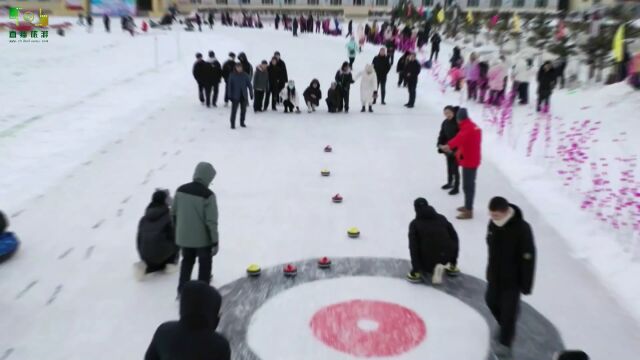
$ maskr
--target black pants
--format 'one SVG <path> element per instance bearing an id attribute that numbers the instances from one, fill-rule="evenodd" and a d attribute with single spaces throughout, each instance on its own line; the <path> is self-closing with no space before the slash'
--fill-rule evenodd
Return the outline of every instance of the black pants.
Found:
<path id="1" fill-rule="evenodd" d="M 467 168 L 463 167 L 462 174 L 463 185 L 463 189 L 465 197 L 464 203 L 466 210 L 473 210 L 473 205 L 475 194 L 475 185 L 477 173 L 477 169 Z"/>
<path id="2" fill-rule="evenodd" d="M 401 85 L 406 85 L 406 80 L 402 72 L 399 72 L 398 75 L 398 87 L 403 86 Z"/>
<path id="3" fill-rule="evenodd" d="M 543 103 L 547 106 L 549 106 L 550 101 L 551 91 L 539 91 L 538 96 L 537 110 L 541 112 L 542 108 Z"/>
<path id="4" fill-rule="evenodd" d="M 339 112 L 340 111 L 344 110 L 346 113 L 349 109 L 349 101 L 350 89 L 346 89 L 342 88 L 340 94 L 340 100 L 337 108 Z"/>
<path id="5" fill-rule="evenodd" d="M 224 97 L 225 101 L 225 106 L 228 102 L 227 98 L 228 90 L 228 86 L 227 86 L 228 84 L 226 78 L 225 80 L 225 93 Z"/>
<path id="6" fill-rule="evenodd" d="M 355 60 L 355 57 L 351 57 L 350 56 L 349 61 L 350 68 L 353 68 L 353 64 Z"/>
<path id="7" fill-rule="evenodd" d="M 528 93 L 529 83 L 527 82 L 519 82 L 517 87 L 518 93 L 519 103 L 522 104 L 528 104 Z"/>
<path id="8" fill-rule="evenodd" d="M 417 80 L 409 80 L 408 82 L 407 80 L 407 85 L 409 93 L 409 98 L 408 105 L 410 106 L 414 106 L 416 97 L 416 94 Z"/>
<path id="9" fill-rule="evenodd" d="M 211 85 L 211 87 L 210 92 L 212 93 L 211 104 L 215 106 L 217 106 L 217 102 L 219 93 L 219 83 L 218 83 Z"/>
<path id="10" fill-rule="evenodd" d="M 276 105 L 278 101 L 279 93 L 279 89 L 277 88 L 271 88 L 270 90 L 266 92 L 265 96 L 263 109 L 266 110 L 269 106 L 270 98 L 271 96 L 271 102 L 272 110 L 276 111 Z"/>
<path id="11" fill-rule="evenodd" d="M 379 76 L 378 79 L 378 87 L 380 90 L 381 99 L 381 103 L 384 103 L 385 101 L 386 89 L 386 78 L 382 79 Z M 376 100 L 374 97 L 374 105 L 376 101 Z"/>
<path id="12" fill-rule="evenodd" d="M 284 111 L 287 112 L 293 112 L 296 107 L 292 102 L 288 100 L 284 100 L 283 104 L 284 106 Z"/>
<path id="13" fill-rule="evenodd" d="M 517 317 L 518 317 L 520 297 L 520 293 L 518 289 L 498 289 L 489 285 L 485 296 L 485 300 L 487 305 L 500 327 L 500 331 L 499 340 L 501 344 L 511 348 L 515 334 Z"/>
<path id="14" fill-rule="evenodd" d="M 447 170 L 447 184 L 453 185 L 454 189 L 458 190 L 460 183 L 460 174 L 458 165 L 454 154 L 446 154 Z"/>
<path id="15" fill-rule="evenodd" d="M 337 105 L 335 102 L 328 99 L 326 99 L 326 103 L 328 108 L 329 113 L 335 113 L 337 110 Z"/>
<path id="16" fill-rule="evenodd" d="M 198 281 L 203 281 L 208 284 L 211 280 L 212 258 L 212 247 L 204 247 L 202 248 L 182 248 L 182 260 L 178 291 L 180 293 L 182 288 L 186 282 L 190 281 L 192 272 L 195 262 L 197 256 L 199 266 L 198 277 Z"/>
<path id="17" fill-rule="evenodd" d="M 255 90 L 254 92 L 255 98 L 254 96 L 254 101 L 253 108 L 255 112 L 262 111 L 263 101 L 264 101 L 265 91 L 259 90 Z"/>
<path id="18" fill-rule="evenodd" d="M 159 263 L 155 263 L 144 261 L 146 265 L 146 269 L 145 273 L 147 274 L 155 272 L 164 270 L 167 264 L 176 264 L 176 266 L 179 259 L 179 253 L 177 250 L 176 253 L 172 256 L 163 262 Z"/>
<path id="19" fill-rule="evenodd" d="M 200 102 L 207 105 L 208 106 L 210 106 L 211 96 L 211 86 L 207 84 L 199 83 L 198 84 L 198 93 Z"/>
<path id="20" fill-rule="evenodd" d="M 439 50 L 440 52 L 439 48 L 435 49 L 432 47 L 430 56 L 429 61 L 431 61 L 435 58 L 436 62 L 438 60 Z"/>
<path id="21" fill-rule="evenodd" d="M 240 124 L 244 126 L 245 120 L 246 115 L 247 101 L 243 99 L 242 100 L 236 101 L 232 101 L 231 117 L 230 118 L 231 128 L 235 128 L 236 118 L 238 107 L 240 107 Z"/>

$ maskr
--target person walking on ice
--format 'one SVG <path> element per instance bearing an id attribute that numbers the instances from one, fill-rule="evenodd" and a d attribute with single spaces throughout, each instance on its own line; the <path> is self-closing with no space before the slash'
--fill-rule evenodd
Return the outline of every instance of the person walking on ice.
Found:
<path id="1" fill-rule="evenodd" d="M 231 125 L 231 129 L 235 129 L 236 117 L 238 108 L 240 108 L 240 123 L 241 127 L 246 127 L 245 120 L 247 107 L 249 98 L 253 101 L 253 90 L 250 76 L 244 72 L 243 67 L 241 63 L 236 63 L 234 72 L 229 77 L 227 85 L 227 97 L 224 102 L 231 101 L 232 105 L 230 121 Z"/>
<path id="2" fill-rule="evenodd" d="M 210 163 L 200 162 L 195 169 L 192 182 L 180 186 L 177 190 L 171 211 L 176 229 L 176 243 L 182 250 L 182 261 L 178 289 L 179 297 L 185 284 L 191 279 L 191 274 L 197 257 L 199 265 L 198 280 L 207 284 L 211 282 L 212 257 L 218 253 L 219 245 L 218 222 L 218 207 L 215 193 L 208 188 L 216 175 L 216 171 Z"/>
<path id="3" fill-rule="evenodd" d="M 515 334 L 521 294 L 530 295 L 532 291 L 534 280 L 536 257 L 536 251 L 533 234 L 530 226 L 524 219 L 521 209 L 510 203 L 503 197 L 493 197 L 489 203 L 489 211 L 491 219 L 488 225 L 487 236 L 488 254 L 486 304 L 500 327 L 495 340 L 499 342 L 496 355 L 501 358 L 509 358 L 512 353 L 511 349 Z"/>
<path id="4" fill-rule="evenodd" d="M 356 75 L 356 80 L 360 79 L 361 82 L 360 91 L 362 106 L 361 112 L 365 112 L 367 108 L 369 112 L 373 112 L 372 105 L 374 103 L 375 99 L 377 84 L 378 82 L 376 74 L 374 70 L 373 65 L 367 64 L 364 71 L 361 72 Z"/>
<path id="5" fill-rule="evenodd" d="M 357 51 L 358 51 L 358 45 L 357 45 L 354 37 L 352 36 L 346 46 L 349 60 L 349 65 L 353 70 L 353 64 L 355 60 Z"/>

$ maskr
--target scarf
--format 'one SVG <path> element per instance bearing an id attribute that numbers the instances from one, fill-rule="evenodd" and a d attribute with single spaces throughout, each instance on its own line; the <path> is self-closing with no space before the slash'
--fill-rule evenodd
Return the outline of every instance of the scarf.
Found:
<path id="1" fill-rule="evenodd" d="M 507 212 L 507 215 L 501 220 L 495 221 L 497 220 L 492 220 L 492 221 L 496 226 L 501 227 L 505 226 L 513 217 L 515 214 L 515 212 L 513 208 L 511 207 L 510 206 Z"/>

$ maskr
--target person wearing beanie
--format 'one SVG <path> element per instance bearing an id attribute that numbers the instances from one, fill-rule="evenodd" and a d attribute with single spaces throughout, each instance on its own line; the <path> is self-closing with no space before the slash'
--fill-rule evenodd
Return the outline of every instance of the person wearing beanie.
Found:
<path id="1" fill-rule="evenodd" d="M 342 66 L 337 72 L 335 76 L 335 80 L 338 86 L 339 92 L 340 97 L 339 98 L 337 110 L 339 112 L 344 109 L 344 113 L 348 113 L 349 109 L 349 103 L 350 87 L 354 82 L 350 67 L 348 62 L 343 62 Z"/>
<path id="2" fill-rule="evenodd" d="M 459 250 L 459 241 L 457 233 L 451 223 L 442 215 L 437 213 L 435 209 L 423 198 L 419 198 L 414 201 L 415 219 L 409 224 L 409 245 L 412 269 L 407 276 L 408 281 L 418 282 L 424 278 L 431 278 L 433 284 L 438 284 L 442 282 L 442 275 L 446 269 L 448 275 L 453 276 L 458 275 L 457 261 Z"/>
<path id="3" fill-rule="evenodd" d="M 269 73 L 267 68 L 268 64 L 266 60 L 263 60 L 254 73 L 253 81 L 254 97 L 254 112 L 262 112 L 263 108 L 263 104 L 265 95 L 269 90 Z"/>
<path id="4" fill-rule="evenodd" d="M 409 100 L 405 107 L 409 108 L 413 108 L 415 104 L 417 83 L 418 83 L 418 77 L 421 70 L 421 65 L 416 59 L 415 53 L 410 53 L 405 64 L 403 77 L 407 85 L 408 90 L 409 94 Z"/>
<path id="5" fill-rule="evenodd" d="M 589 360 L 590 358 L 585 352 L 577 350 L 570 350 L 568 351 L 559 352 L 555 354 L 554 355 L 553 360 Z"/>
<path id="6" fill-rule="evenodd" d="M 222 69 L 222 77 L 225 81 L 225 85 L 229 85 L 228 84 L 228 80 L 230 75 L 234 70 L 236 61 L 236 55 L 232 52 L 230 52 L 228 56 L 229 56 L 228 60 L 223 64 Z M 228 98 L 226 90 L 226 86 L 225 87 L 225 106 L 228 106 L 228 102 L 227 98 Z"/>
<path id="7" fill-rule="evenodd" d="M 182 250 L 182 260 L 178 290 L 179 296 L 186 282 L 191 279 L 191 275 L 196 258 L 198 258 L 199 268 L 198 279 L 208 284 L 211 280 L 212 257 L 218 253 L 219 245 L 218 222 L 218 207 L 215 193 L 208 188 L 216 175 L 216 171 L 210 163 L 200 162 L 195 169 L 192 182 L 180 186 L 176 191 L 171 212 L 176 229 L 176 243 Z"/>
<path id="8" fill-rule="evenodd" d="M 140 281 L 147 274 L 162 271 L 171 272 L 175 271 L 179 257 L 179 249 L 175 243 L 175 230 L 172 221 L 169 207 L 170 199 L 168 190 L 157 190 L 152 194 L 152 199 L 138 225 L 137 244 L 137 250 L 142 261 L 136 264 L 136 276 Z"/>
<path id="9" fill-rule="evenodd" d="M 221 360 L 231 360 L 231 350 L 228 340 L 222 335 L 216 332 L 220 319 L 220 312 L 222 305 L 222 297 L 218 291 L 205 282 L 197 281 L 190 281 L 185 283 L 180 302 L 180 319 L 176 321 L 169 321 L 162 324 L 158 327 L 145 354 L 145 360 L 161 360 L 165 359 L 180 360 L 210 359 Z"/>
<path id="10" fill-rule="evenodd" d="M 446 145 L 440 145 L 439 149 L 446 153 L 455 153 L 456 158 L 458 165 L 462 167 L 462 177 L 465 200 L 464 206 L 457 209 L 460 213 L 457 217 L 458 220 L 473 219 L 473 205 L 475 194 L 475 186 L 477 171 L 481 162 L 481 140 L 482 132 L 480 128 L 470 119 L 466 108 L 460 108 L 457 113 L 456 118 L 458 123 L 459 131 L 454 138 L 448 141 Z"/>
<path id="11" fill-rule="evenodd" d="M 212 98 L 211 102 L 213 107 L 217 107 L 217 102 L 219 94 L 219 87 L 222 77 L 222 67 L 219 61 L 217 60 L 213 51 L 209 51 L 208 56 L 208 63 L 213 67 L 212 76 L 212 82 L 211 86 Z"/>
<path id="12" fill-rule="evenodd" d="M 284 113 L 293 113 L 295 108 L 295 113 L 300 113 L 298 98 L 298 94 L 295 86 L 295 82 L 292 80 L 290 80 L 285 88 L 281 91 L 280 96 L 284 106 Z"/>
<path id="13" fill-rule="evenodd" d="M 525 221 L 521 209 L 501 197 L 495 197 L 490 200 L 488 207 L 491 219 L 488 224 L 487 237 L 488 252 L 487 279 L 486 303 L 499 326 L 497 355 L 507 357 L 511 355 L 511 348 L 515 335 L 517 318 L 521 294 L 527 295 L 531 294 L 534 280 L 536 257 L 536 251 L 533 234 L 530 225 Z"/>
<path id="14" fill-rule="evenodd" d="M 445 119 L 442 123 L 440 132 L 437 141 L 437 147 L 445 145 L 457 135 L 459 131 L 456 115 L 459 108 L 450 105 L 445 107 L 443 111 L 444 113 Z M 441 188 L 444 190 L 450 190 L 448 195 L 456 195 L 459 193 L 460 177 L 459 169 L 455 155 L 455 153 L 445 153 L 438 148 L 438 152 L 443 153 L 445 156 L 447 164 L 447 183 Z"/>

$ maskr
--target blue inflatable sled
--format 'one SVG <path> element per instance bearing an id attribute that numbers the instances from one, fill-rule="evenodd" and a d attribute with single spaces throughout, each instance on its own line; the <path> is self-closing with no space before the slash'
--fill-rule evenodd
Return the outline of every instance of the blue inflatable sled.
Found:
<path id="1" fill-rule="evenodd" d="M 9 259 L 17 250 L 19 246 L 19 241 L 13 232 L 7 232 L 0 235 L 0 263 L 1 263 Z"/>

